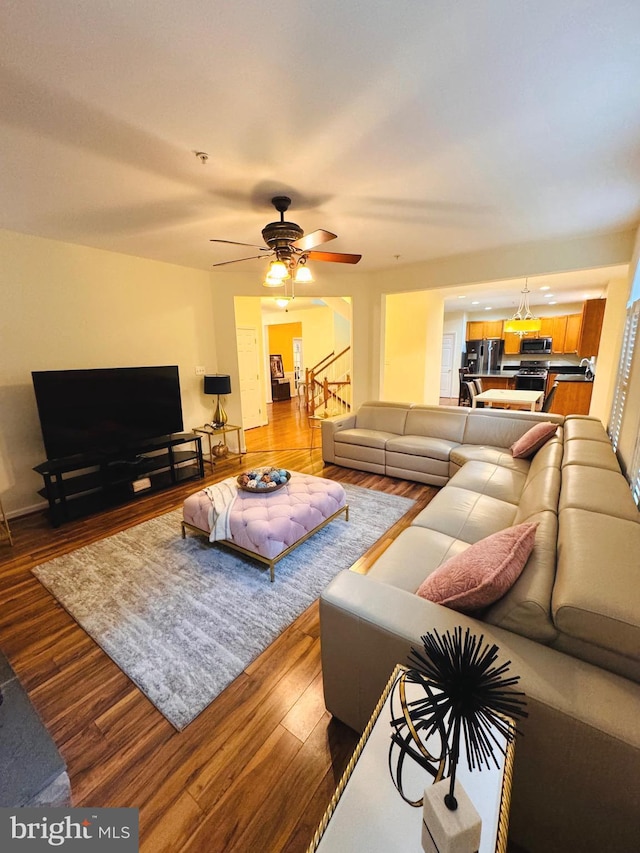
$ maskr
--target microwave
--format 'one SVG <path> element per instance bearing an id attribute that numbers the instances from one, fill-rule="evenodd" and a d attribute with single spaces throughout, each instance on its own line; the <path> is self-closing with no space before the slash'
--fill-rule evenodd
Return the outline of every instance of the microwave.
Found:
<path id="1" fill-rule="evenodd" d="M 520 354 L 550 354 L 552 350 L 552 338 L 548 337 L 541 337 L 543 338 L 532 339 L 522 338 L 520 344 Z"/>

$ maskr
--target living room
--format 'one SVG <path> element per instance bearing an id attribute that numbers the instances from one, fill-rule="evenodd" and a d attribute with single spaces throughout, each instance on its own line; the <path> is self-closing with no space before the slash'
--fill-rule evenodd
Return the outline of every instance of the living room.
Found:
<path id="1" fill-rule="evenodd" d="M 4 591 L 0 644 L 70 769 L 74 804 L 141 808 L 141 850 L 306 849 L 358 737 L 326 713 L 322 699 L 317 605 L 297 621 L 192 723 L 179 733 L 31 573 L 34 567 L 178 508 L 201 484 L 192 482 L 53 529 L 46 520 L 41 478 L 32 468 L 46 459 L 30 372 L 177 364 L 185 431 L 211 421 L 213 406 L 196 367 L 230 376 L 232 392 L 225 400 L 230 424 L 244 423 L 237 327 L 263 324 L 259 300 L 265 297 L 263 259 L 211 268 L 253 254 L 252 250 L 209 242 L 215 239 L 261 244 L 260 230 L 275 216 L 269 198 L 283 191 L 293 195 L 288 217 L 306 229 L 334 228 L 338 252 L 363 252 L 359 265 L 308 262 L 316 281 L 297 286 L 296 295 L 350 301 L 353 410 L 372 399 L 438 405 L 445 300 L 454 292 L 566 273 L 624 267 L 626 274 L 607 281 L 607 304 L 590 414 L 617 431 L 617 454 L 630 479 L 637 477 L 640 388 L 637 347 L 626 379 L 619 371 L 629 305 L 637 304 L 640 242 L 637 178 L 631 153 L 636 140 L 637 11 L 631 3 L 578 11 L 570 1 L 543 12 L 537 3 L 518 11 L 501 2 L 483 10 L 423 9 L 376 2 L 372 20 L 361 21 L 361 8 L 295 10 L 288 3 L 214 10 L 193 0 L 178 14 L 171 4 L 78 11 L 75 4 L 15 4 L 1 13 L 9 35 L 3 74 L 4 178 L 1 230 L 0 496 L 15 543 L 0 542 L 0 582 Z M 429 503 L 437 487 L 323 464 L 322 453 L 297 402 L 268 404 L 268 358 L 261 347 L 261 394 L 271 427 L 246 431 L 247 465 L 277 465 L 416 502 L 404 524 Z M 206 486 L 239 474 L 237 459 L 206 467 Z M 611 414 L 621 386 L 627 399 L 615 425 Z M 387 360 L 389 340 L 411 361 Z M 284 40 L 288 48 L 274 59 L 273 44 Z M 398 535 L 400 521 L 384 536 Z"/>

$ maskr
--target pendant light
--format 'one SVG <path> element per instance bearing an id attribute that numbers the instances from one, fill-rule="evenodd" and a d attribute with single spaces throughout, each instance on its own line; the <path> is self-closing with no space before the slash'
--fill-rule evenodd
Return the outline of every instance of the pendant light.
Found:
<path id="1" fill-rule="evenodd" d="M 541 328 L 541 320 L 535 317 L 531 311 L 529 304 L 529 298 L 528 279 L 526 279 L 524 288 L 521 292 L 521 296 L 518 309 L 512 317 L 504 323 L 504 331 L 516 334 L 522 336 L 530 332 L 538 332 Z"/>

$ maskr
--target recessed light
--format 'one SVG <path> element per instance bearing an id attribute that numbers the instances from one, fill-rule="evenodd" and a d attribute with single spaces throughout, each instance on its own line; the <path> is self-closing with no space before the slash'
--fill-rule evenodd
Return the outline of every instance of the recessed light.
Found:
<path id="1" fill-rule="evenodd" d="M 553 294 L 551 293 L 545 293 L 544 298 L 548 298 L 549 299 L 553 297 Z"/>
<path id="2" fill-rule="evenodd" d="M 461 299 L 465 299 L 466 297 L 466 295 L 460 295 L 456 298 Z"/>
<path id="3" fill-rule="evenodd" d="M 547 285 L 539 287 L 541 289 L 539 290 L 546 291 L 550 289 L 550 286 L 545 286 Z"/>
<path id="4" fill-rule="evenodd" d="M 478 301 L 472 301 L 471 305 L 477 305 L 481 303 Z"/>
<path id="5" fill-rule="evenodd" d="M 492 306 L 486 306 L 484 310 L 488 311 L 491 310 L 492 310 Z"/>
<path id="6" fill-rule="evenodd" d="M 553 300 L 548 303 L 550 305 L 554 305 L 558 303 L 554 300 Z"/>

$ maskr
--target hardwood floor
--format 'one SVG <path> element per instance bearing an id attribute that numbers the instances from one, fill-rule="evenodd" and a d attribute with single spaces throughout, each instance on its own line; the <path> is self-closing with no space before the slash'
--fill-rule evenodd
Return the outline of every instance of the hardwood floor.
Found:
<path id="1" fill-rule="evenodd" d="M 75 806 L 132 806 L 140 808 L 141 852 L 214 853 L 221 851 L 254 851 L 298 853 L 307 847 L 358 738 L 355 733 L 329 716 L 323 705 L 317 603 L 311 606 L 183 732 L 178 733 L 37 581 L 30 571 L 33 566 L 181 505 L 185 497 L 203 486 L 195 482 L 140 499 L 136 502 L 53 530 L 43 512 L 10 522 L 15 546 L 0 544 L 0 646 L 9 659 L 68 764 Z M 270 424 L 246 434 L 248 452 L 241 467 L 236 459 L 218 464 L 213 472 L 206 464 L 206 483 L 215 482 L 257 464 L 274 464 L 413 498 L 416 507 L 396 525 L 356 565 L 365 572 L 373 559 L 436 493 L 431 487 L 331 466 L 323 467 L 318 433 L 309 431 L 306 417 L 294 400 L 270 405 Z"/>

